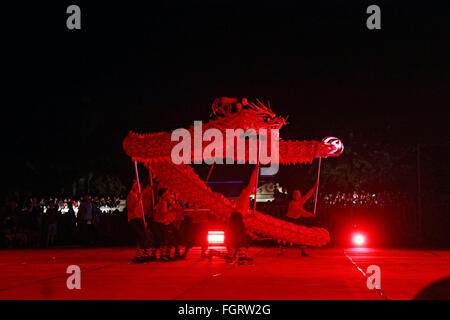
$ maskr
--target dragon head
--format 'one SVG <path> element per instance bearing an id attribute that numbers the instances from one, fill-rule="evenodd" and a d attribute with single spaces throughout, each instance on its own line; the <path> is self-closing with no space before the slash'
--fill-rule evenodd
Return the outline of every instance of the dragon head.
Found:
<path id="1" fill-rule="evenodd" d="M 249 103 L 246 99 L 242 99 L 240 103 L 237 98 L 231 97 L 221 97 L 214 100 L 212 107 L 213 115 L 217 117 L 216 126 L 219 122 L 223 128 L 240 128 L 245 130 L 250 129 L 254 129 L 258 131 L 260 129 L 280 129 L 283 125 L 287 124 L 286 119 L 280 116 L 278 116 L 268 107 L 258 100 L 257 103 Z"/>

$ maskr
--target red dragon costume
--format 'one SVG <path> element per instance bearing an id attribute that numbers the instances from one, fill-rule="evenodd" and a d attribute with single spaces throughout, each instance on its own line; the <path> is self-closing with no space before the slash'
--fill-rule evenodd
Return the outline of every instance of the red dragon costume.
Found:
<path id="1" fill-rule="evenodd" d="M 124 151 L 134 160 L 144 164 L 157 178 L 162 188 L 166 188 L 175 193 L 177 198 L 200 208 L 211 208 L 219 218 L 226 220 L 236 207 L 236 201 L 230 200 L 219 193 L 215 193 L 205 184 L 188 164 L 174 164 L 171 159 L 171 151 L 178 141 L 171 141 L 171 134 L 166 132 L 143 134 L 138 134 L 130 132 L 123 142 Z M 260 129 L 279 129 L 287 123 L 284 118 L 275 115 L 270 108 L 259 101 L 249 104 L 245 98 L 240 104 L 236 98 L 217 98 L 213 104 L 213 113 L 209 122 L 203 124 L 203 131 L 210 128 L 219 129 L 225 137 L 226 129 L 255 129 L 258 133 Z M 247 229 L 251 232 L 285 242 L 318 247 L 326 245 L 330 240 L 330 235 L 325 228 L 307 227 L 287 222 L 266 214 L 253 212 L 244 216 Z M 340 140 L 336 138 L 327 138 L 322 141 L 285 141 L 277 137 L 279 141 L 279 164 L 312 163 L 313 159 L 339 156 L 343 150 L 343 146 Z M 193 137 L 194 128 L 192 125 L 188 130 Z M 248 149 L 245 158 L 248 160 Z M 194 156 L 194 149 L 190 155 Z"/>

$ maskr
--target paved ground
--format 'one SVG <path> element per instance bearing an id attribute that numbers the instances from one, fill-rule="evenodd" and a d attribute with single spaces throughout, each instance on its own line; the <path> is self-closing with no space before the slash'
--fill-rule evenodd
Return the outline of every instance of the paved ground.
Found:
<path id="1" fill-rule="evenodd" d="M 250 255 L 254 257 L 254 265 L 235 266 L 226 264 L 216 257 L 210 264 L 207 260 L 198 262 L 199 250 L 195 248 L 186 260 L 168 263 L 160 262 L 136 265 L 129 263 L 135 251 L 129 248 L 26 250 L 0 252 L 0 299 L 386 299 L 412 299 L 418 291 L 432 282 L 450 275 L 450 250 L 396 250 L 374 249 L 310 249 L 310 257 L 300 257 L 298 249 L 288 248 L 281 257 L 277 257 L 278 248 L 257 248 L 250 249 Z M 378 265 L 381 269 L 381 292 L 367 289 L 364 273 L 369 265 Z M 78 265 L 82 268 L 81 281 L 82 290 L 68 290 L 66 286 L 67 275 L 66 268 L 70 265 Z"/>

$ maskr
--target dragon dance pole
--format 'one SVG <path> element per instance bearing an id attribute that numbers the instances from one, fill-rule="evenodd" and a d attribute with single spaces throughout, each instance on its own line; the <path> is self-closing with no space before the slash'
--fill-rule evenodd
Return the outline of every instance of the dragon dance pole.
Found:
<path id="1" fill-rule="evenodd" d="M 214 161 L 208 173 L 205 183 L 205 185 L 207 185 L 209 181 L 211 175 L 215 164 L 215 161 Z"/>
<path id="2" fill-rule="evenodd" d="M 150 181 L 152 200 L 152 209 L 154 209 L 154 204 L 155 206 L 154 199 L 154 191 L 153 178 L 153 174 L 151 169 L 149 168 Z"/>
<path id="3" fill-rule="evenodd" d="M 253 206 L 253 214 L 256 214 L 256 208 L 257 192 L 259 176 L 260 158 L 260 150 L 261 146 L 260 137 L 258 139 L 258 155 L 256 167 L 257 172 L 256 175 L 255 190 L 255 194 Z"/>
<path id="4" fill-rule="evenodd" d="M 314 216 L 316 216 L 316 212 L 318 197 L 318 191 L 320 175 L 321 163 L 321 157 L 319 157 L 318 173 L 317 178 L 317 185 L 315 195 L 314 212 Z"/>
<path id="5" fill-rule="evenodd" d="M 257 192 L 259 173 L 259 166 L 260 168 L 259 161 L 256 166 L 257 174 L 255 185 L 255 194 L 253 206 L 253 212 L 255 215 L 256 211 L 256 204 L 257 196 Z"/>
<path id="6" fill-rule="evenodd" d="M 137 165 L 137 161 L 134 162 L 135 166 L 135 169 L 136 177 L 138 185 L 138 190 L 140 196 L 141 194 L 141 187 L 139 179 L 138 169 Z M 142 219 L 145 227 L 147 227 L 146 221 L 145 220 L 144 209 L 142 199 L 139 200 L 142 212 Z"/>

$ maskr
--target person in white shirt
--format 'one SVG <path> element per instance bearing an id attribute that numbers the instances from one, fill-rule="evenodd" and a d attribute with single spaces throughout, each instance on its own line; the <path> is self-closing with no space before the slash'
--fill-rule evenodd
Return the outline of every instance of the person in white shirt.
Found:
<path id="1" fill-rule="evenodd" d="M 311 219 L 316 217 L 316 215 L 305 210 L 304 207 L 305 203 L 309 200 L 314 193 L 317 188 L 317 183 L 302 197 L 300 190 L 294 190 L 293 194 L 293 198 L 290 202 L 288 208 L 288 212 L 286 213 L 285 220 L 294 223 L 304 225 L 310 227 L 317 226 Z M 306 247 L 302 245 L 301 250 L 302 257 L 307 255 L 305 248 Z M 280 254 L 284 248 L 282 245 L 280 248 Z"/>
<path id="2" fill-rule="evenodd" d="M 306 195 L 302 197 L 301 192 L 298 190 L 294 190 L 293 194 L 293 198 L 290 202 L 288 207 L 288 211 L 286 215 L 287 218 L 292 219 L 298 219 L 302 217 L 307 218 L 315 217 L 315 214 L 311 213 L 307 211 L 303 208 L 305 203 L 309 200 L 314 193 L 314 192 L 317 188 L 317 183 L 316 185 L 310 189 Z"/>

